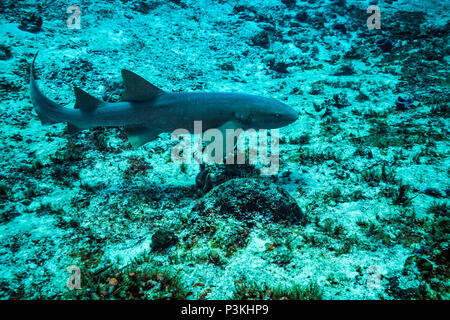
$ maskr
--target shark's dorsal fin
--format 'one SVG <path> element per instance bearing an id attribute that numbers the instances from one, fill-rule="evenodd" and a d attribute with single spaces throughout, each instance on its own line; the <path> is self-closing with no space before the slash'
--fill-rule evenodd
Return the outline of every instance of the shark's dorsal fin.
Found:
<path id="1" fill-rule="evenodd" d="M 153 85 L 149 82 L 140 76 L 126 69 L 122 69 L 122 75 L 124 86 L 124 91 L 122 95 L 122 101 L 150 101 L 155 99 L 160 94 L 164 93 L 164 91 Z"/>
<path id="2" fill-rule="evenodd" d="M 90 95 L 83 90 L 75 86 L 74 85 L 74 90 L 76 98 L 75 108 L 78 108 L 86 111 L 93 110 L 99 106 L 99 105 L 103 102 L 98 99 Z"/>

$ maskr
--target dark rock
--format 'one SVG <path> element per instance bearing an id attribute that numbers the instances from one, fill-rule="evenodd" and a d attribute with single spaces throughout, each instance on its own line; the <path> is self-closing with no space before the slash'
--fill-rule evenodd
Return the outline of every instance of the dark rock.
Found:
<path id="1" fill-rule="evenodd" d="M 239 5 L 233 8 L 233 13 L 238 14 L 240 18 L 241 18 L 248 21 L 252 21 L 257 19 L 258 13 L 255 7 L 251 6 Z"/>
<path id="2" fill-rule="evenodd" d="M 170 230 L 166 229 L 160 229 L 153 234 L 152 239 L 151 247 L 152 251 L 161 251 L 170 247 L 176 244 L 178 240 L 178 239 L 174 232 Z"/>
<path id="3" fill-rule="evenodd" d="M 362 51 L 360 47 L 354 46 L 356 47 L 352 47 L 350 50 L 345 53 L 343 57 L 346 59 L 362 59 L 363 57 L 363 49 Z"/>
<path id="4" fill-rule="evenodd" d="M 10 48 L 8 46 L 1 44 L 0 47 L 0 60 L 7 60 L 11 58 L 12 56 L 12 54 Z"/>
<path id="5" fill-rule="evenodd" d="M 234 217 L 238 220 L 251 223 L 256 219 L 264 218 L 275 222 L 284 221 L 295 223 L 305 223 L 305 217 L 295 200 L 290 196 L 288 192 L 272 183 L 260 179 L 248 178 L 239 178 L 230 180 L 214 188 L 200 200 L 198 204 L 193 208 L 193 212 L 198 212 L 199 215 L 209 216 L 213 215 Z"/>
<path id="6" fill-rule="evenodd" d="M 254 36 L 253 36 L 251 40 L 253 45 L 262 47 L 263 48 L 268 49 L 270 44 L 270 40 L 269 33 L 266 31 L 262 31 L 260 32 Z"/>
<path id="7" fill-rule="evenodd" d="M 226 62 L 220 65 L 220 67 L 222 70 L 229 71 L 234 71 L 235 69 L 234 64 L 230 61 L 231 62 Z"/>
<path id="8" fill-rule="evenodd" d="M 5 184 L 0 184 L 0 199 L 3 200 L 7 200 L 9 196 L 9 187 Z"/>
<path id="9" fill-rule="evenodd" d="M 41 28 L 43 23 L 43 18 L 34 13 L 33 12 L 30 16 L 26 16 L 22 18 L 21 23 L 19 26 L 20 30 L 34 33 L 38 32 L 42 30 Z"/>
<path id="10" fill-rule="evenodd" d="M 179 6 L 184 9 L 186 9 L 188 7 L 187 4 L 186 4 L 180 0 L 168 0 L 171 2 Z"/>
<path id="11" fill-rule="evenodd" d="M 307 13 L 303 11 L 304 12 L 300 12 L 295 15 L 296 22 L 297 21 L 302 23 L 307 22 L 308 18 L 308 14 Z"/>
<path id="12" fill-rule="evenodd" d="M 441 192 L 438 189 L 429 187 L 430 188 L 426 188 L 424 191 L 425 194 L 436 198 L 441 198 L 442 196 Z"/>
<path id="13" fill-rule="evenodd" d="M 275 62 L 271 68 L 273 70 L 279 73 L 288 73 L 287 69 L 289 66 L 289 65 L 283 62 Z"/>
<path id="14" fill-rule="evenodd" d="M 345 24 L 340 23 L 333 25 L 333 29 L 339 31 L 344 34 L 348 33 L 347 32 L 347 29 Z"/>
<path id="15" fill-rule="evenodd" d="M 144 14 L 148 14 L 150 11 L 154 10 L 163 3 L 157 2 L 149 2 L 141 0 L 133 6 L 133 9 Z"/>
<path id="16" fill-rule="evenodd" d="M 242 5 L 238 5 L 234 7 L 233 8 L 233 13 L 244 13 L 249 10 L 249 7 Z"/>
<path id="17" fill-rule="evenodd" d="M 337 94 L 334 94 L 332 98 L 333 99 L 327 99 L 325 102 L 327 106 L 333 106 L 339 109 L 350 106 L 350 104 L 345 93 L 341 93 Z"/>
<path id="18" fill-rule="evenodd" d="M 355 71 L 352 65 L 348 64 L 344 64 L 346 65 L 343 65 L 338 69 L 334 75 L 339 76 L 347 76 L 355 74 Z"/>
<path id="19" fill-rule="evenodd" d="M 324 17 L 322 13 L 318 12 L 319 13 L 316 13 L 314 17 L 309 18 L 309 22 L 311 26 L 315 29 L 323 29 L 325 26 L 325 22 L 327 22 L 326 18 Z"/>
<path id="20" fill-rule="evenodd" d="M 373 159 L 373 153 L 371 149 L 367 147 L 359 147 L 354 153 L 353 155 L 355 156 L 359 156 L 364 157 L 369 159 Z"/>
<path id="21" fill-rule="evenodd" d="M 376 44 L 382 51 L 387 52 L 391 52 L 392 49 L 394 45 L 392 41 L 391 40 L 387 38 L 384 38 L 377 41 Z"/>

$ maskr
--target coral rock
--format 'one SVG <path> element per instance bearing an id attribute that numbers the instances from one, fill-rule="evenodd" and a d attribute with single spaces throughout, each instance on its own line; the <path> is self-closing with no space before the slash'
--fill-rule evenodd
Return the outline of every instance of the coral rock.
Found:
<path id="1" fill-rule="evenodd" d="M 290 196 L 288 192 L 274 184 L 251 178 L 240 178 L 230 180 L 212 189 L 193 209 L 201 215 L 218 215 L 231 216 L 242 221 L 251 222 L 259 218 L 264 218 L 275 222 L 284 221 L 295 223 L 304 223 L 305 219 L 304 215 L 295 200 Z"/>

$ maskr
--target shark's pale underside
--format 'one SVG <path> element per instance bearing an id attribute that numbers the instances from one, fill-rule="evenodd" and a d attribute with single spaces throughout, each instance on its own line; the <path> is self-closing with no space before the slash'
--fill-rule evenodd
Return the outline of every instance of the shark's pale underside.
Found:
<path id="1" fill-rule="evenodd" d="M 30 85 L 32 102 L 43 124 L 52 124 L 62 122 L 67 123 L 71 132 L 96 127 L 122 127 L 126 132 L 130 142 L 136 148 L 156 138 L 160 133 L 173 131 L 181 128 L 193 133 L 194 121 L 202 121 L 203 132 L 216 127 L 223 132 L 227 129 L 271 129 L 283 127 L 295 121 L 298 117 L 298 113 L 292 108 L 272 98 L 240 93 L 188 92 L 175 93 L 163 91 L 146 80 L 132 72 L 127 70 L 122 70 L 124 89 L 121 101 L 112 103 L 99 100 L 79 88 L 74 87 L 76 99 L 75 108 L 63 107 L 48 98 L 39 90 L 34 77 L 34 64 L 37 54 L 33 60 L 30 72 Z"/>

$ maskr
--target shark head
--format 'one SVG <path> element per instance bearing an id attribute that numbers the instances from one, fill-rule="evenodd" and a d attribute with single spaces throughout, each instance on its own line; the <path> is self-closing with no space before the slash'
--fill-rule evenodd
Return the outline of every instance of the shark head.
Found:
<path id="1" fill-rule="evenodd" d="M 298 112 L 291 107 L 275 99 L 261 96 L 255 96 L 249 101 L 249 105 L 245 108 L 248 112 L 245 118 L 246 122 L 245 123 L 248 128 L 259 129 L 272 129 L 284 127 L 294 122 L 298 119 Z M 239 113 L 237 118 L 239 119 Z"/>

